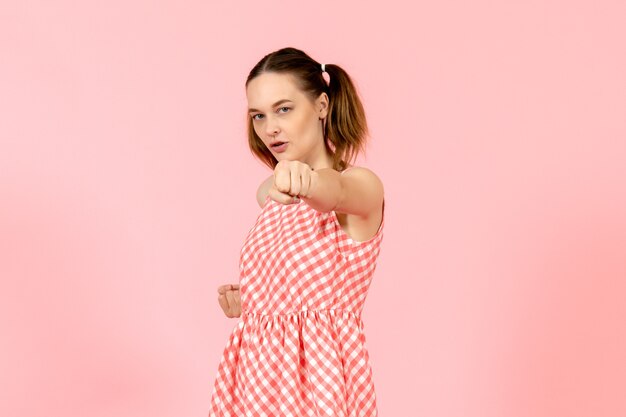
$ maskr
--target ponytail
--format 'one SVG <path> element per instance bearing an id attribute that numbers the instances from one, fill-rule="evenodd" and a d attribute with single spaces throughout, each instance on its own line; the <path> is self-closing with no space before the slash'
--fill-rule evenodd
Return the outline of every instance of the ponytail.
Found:
<path id="1" fill-rule="evenodd" d="M 330 81 L 328 85 L 328 94 L 330 99 L 329 110 L 324 135 L 328 142 L 333 146 L 334 162 L 338 164 L 342 161 L 353 162 L 360 152 L 365 152 L 365 140 L 369 135 L 364 108 L 351 78 L 341 66 L 326 63 L 325 67 L 330 77 Z M 346 168 L 341 166 L 341 170 Z"/>

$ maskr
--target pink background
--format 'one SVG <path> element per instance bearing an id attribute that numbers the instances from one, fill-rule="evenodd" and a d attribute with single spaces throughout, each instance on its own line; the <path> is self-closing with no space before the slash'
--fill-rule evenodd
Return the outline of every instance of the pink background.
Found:
<path id="1" fill-rule="evenodd" d="M 390 1 L 373 5 L 355 1 L 282 2 L 136 1 L 81 2 L 4 1 L 0 9 L 0 416 L 206 416 L 220 354 L 236 320 L 225 318 L 217 302 L 216 286 L 237 281 L 239 248 L 260 210 L 255 200 L 256 186 L 271 172 L 248 153 L 245 136 L 245 79 L 252 66 L 267 53 L 288 45 L 303 49 L 319 62 L 341 64 L 357 82 L 373 135 L 368 151 L 357 163 L 376 171 L 385 184 L 387 222 L 383 247 L 363 315 L 375 381 L 380 416 L 479 417 L 625 416 L 626 412 L 626 38 L 624 1 L 442 1 L 423 3 Z"/>

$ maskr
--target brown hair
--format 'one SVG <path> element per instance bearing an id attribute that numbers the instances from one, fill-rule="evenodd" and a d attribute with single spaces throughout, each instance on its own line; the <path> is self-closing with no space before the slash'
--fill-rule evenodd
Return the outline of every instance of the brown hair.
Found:
<path id="1" fill-rule="evenodd" d="M 286 47 L 264 56 L 254 67 L 248 76 L 245 86 L 256 77 L 268 72 L 292 75 L 299 89 L 305 93 L 313 102 L 325 91 L 329 98 L 329 109 L 324 130 L 324 142 L 327 149 L 333 156 L 333 169 L 340 171 L 344 170 L 356 157 L 361 151 L 365 152 L 365 141 L 369 134 L 364 109 L 354 84 L 349 76 L 340 66 L 333 64 L 326 64 L 325 69 L 331 79 L 327 85 L 322 72 L 321 65 L 299 49 Z M 255 132 L 252 119 L 246 114 L 248 126 L 248 142 L 251 151 L 259 160 L 272 169 L 276 167 L 278 161 Z"/>

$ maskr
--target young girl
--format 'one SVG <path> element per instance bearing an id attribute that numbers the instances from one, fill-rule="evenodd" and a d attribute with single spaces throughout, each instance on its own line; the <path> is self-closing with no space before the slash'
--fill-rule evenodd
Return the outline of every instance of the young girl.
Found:
<path id="1" fill-rule="evenodd" d="M 347 166 L 363 147 L 367 129 L 363 107 L 351 79 L 341 67 L 317 62 L 297 48 L 284 48 L 267 55 L 251 70 L 246 83 L 249 146 L 254 155 L 274 171 L 258 188 L 257 201 L 262 209 L 241 250 L 239 284 L 222 285 L 218 288 L 220 305 L 227 317 L 241 317 L 228 340 L 220 362 L 212 394 L 209 416 L 253 417 L 294 416 L 372 417 L 377 415 L 376 398 L 361 313 L 375 268 L 383 236 L 384 216 L 383 185 L 375 173 L 365 167 Z"/>

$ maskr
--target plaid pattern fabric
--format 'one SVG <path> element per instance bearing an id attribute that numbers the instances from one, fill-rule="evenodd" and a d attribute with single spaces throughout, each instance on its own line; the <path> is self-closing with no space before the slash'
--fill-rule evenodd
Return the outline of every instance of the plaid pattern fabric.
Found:
<path id="1" fill-rule="evenodd" d="M 285 206 L 268 198 L 255 224 L 250 230 L 240 253 L 240 292 L 242 315 L 229 337 L 219 364 L 211 398 L 209 417 L 302 417 L 306 416 L 377 417 L 376 397 L 361 313 L 375 268 L 383 236 L 384 216 L 376 236 L 364 242 L 354 241 L 342 228 L 334 212 L 318 212 L 303 202 Z"/>

